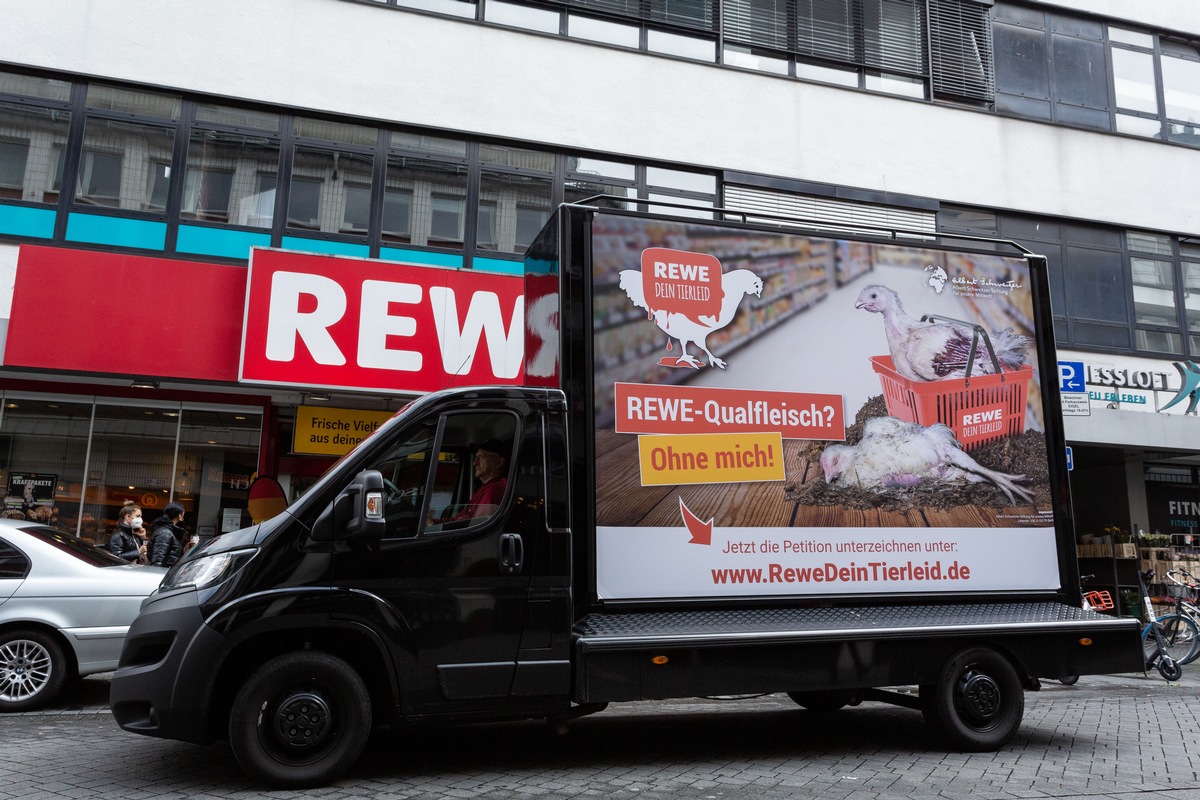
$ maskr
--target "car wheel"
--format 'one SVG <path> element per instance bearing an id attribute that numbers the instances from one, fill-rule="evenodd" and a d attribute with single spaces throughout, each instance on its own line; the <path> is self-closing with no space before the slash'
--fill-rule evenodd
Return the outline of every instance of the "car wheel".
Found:
<path id="1" fill-rule="evenodd" d="M 1006 658 L 993 649 L 985 647 L 968 647 L 953 656 L 945 663 L 935 684 L 921 687 L 922 708 L 926 721 L 953 746 L 963 751 L 976 752 L 996 750 L 1009 741 L 1019 729 L 1024 710 L 1024 690 L 1017 672 Z"/>
<path id="2" fill-rule="evenodd" d="M 372 713 L 369 691 L 353 667 L 342 659 L 317 651 L 296 651 L 279 656 L 258 667 L 238 693 L 229 720 L 229 742 L 237 761 L 249 775 L 279 787 L 302 788 L 323 785 L 342 773 L 356 761 L 366 743 L 371 729 Z"/>
<path id="3" fill-rule="evenodd" d="M 0 711 L 9 712 L 28 710 L 42 707 L 53 701 L 63 688 L 67 679 L 67 660 L 62 647 L 51 635 L 39 631 L 15 630 L 0 635 Z"/>

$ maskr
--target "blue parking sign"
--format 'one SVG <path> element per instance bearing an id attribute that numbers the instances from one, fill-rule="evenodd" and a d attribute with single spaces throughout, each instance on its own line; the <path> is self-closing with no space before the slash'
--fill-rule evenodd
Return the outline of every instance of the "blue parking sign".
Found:
<path id="1" fill-rule="evenodd" d="M 1073 455 L 1071 446 L 1065 446 L 1066 456 L 1066 466 L 1068 471 L 1073 471 Z"/>
<path id="2" fill-rule="evenodd" d="M 1058 361 L 1060 384 L 1060 392 L 1086 392 L 1084 363 L 1080 361 Z"/>

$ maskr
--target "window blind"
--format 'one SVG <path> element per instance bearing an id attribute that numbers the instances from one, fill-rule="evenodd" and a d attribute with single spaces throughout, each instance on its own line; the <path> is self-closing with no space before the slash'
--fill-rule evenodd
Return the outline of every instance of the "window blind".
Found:
<path id="1" fill-rule="evenodd" d="M 966 0 L 929 0 L 931 38 L 932 85 L 934 97 L 984 102 L 992 102 L 995 96 L 995 78 L 993 68 L 993 43 L 989 9 L 990 5 Z"/>
<path id="2" fill-rule="evenodd" d="M 811 224 L 837 228 L 839 224 L 863 226 L 885 235 L 896 229 L 923 234 L 936 234 L 936 216 L 933 212 L 879 205 L 872 205 L 850 201 L 731 184 L 725 186 L 723 207 L 745 213 L 751 221 L 758 214 L 801 219 Z M 863 227 L 856 227 L 852 230 L 862 232 Z M 777 223 L 781 220 L 769 220 Z"/>

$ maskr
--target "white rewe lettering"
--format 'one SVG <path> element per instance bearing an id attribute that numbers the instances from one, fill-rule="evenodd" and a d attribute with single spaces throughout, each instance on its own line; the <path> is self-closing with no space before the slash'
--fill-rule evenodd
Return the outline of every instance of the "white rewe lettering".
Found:
<path id="1" fill-rule="evenodd" d="M 269 361 L 290 362 L 294 360 L 297 339 L 302 340 L 317 364 L 340 366 L 346 363 L 345 357 L 330 334 L 328 329 L 345 315 L 347 299 L 341 286 L 334 280 L 317 275 L 279 271 L 272 275 L 268 316 L 265 356 Z M 316 299 L 315 308 L 310 312 L 300 312 L 301 298 L 306 295 Z"/>
<path id="2" fill-rule="evenodd" d="M 709 267 L 706 265 L 656 261 L 654 261 L 654 277 L 672 280 L 707 281 L 709 274 Z"/>
<path id="3" fill-rule="evenodd" d="M 478 291 L 472 295 L 466 316 L 460 329 L 458 325 L 459 315 L 454 291 L 447 287 L 430 287 L 429 293 L 445 373 L 463 376 L 471 371 L 481 336 L 486 339 L 492 372 L 497 378 L 510 379 L 518 376 L 524 356 L 523 295 L 515 301 L 509 329 L 505 332 L 498 297 L 494 292 Z"/>
<path id="4" fill-rule="evenodd" d="M 529 308 L 526 323 L 528 330 L 541 342 L 526 367 L 526 373 L 532 377 L 548 378 L 554 375 L 557 367 L 558 325 L 558 294 L 538 297 Z"/>
<path id="5" fill-rule="evenodd" d="M 364 280 L 362 285 L 358 351 L 357 359 L 359 366 L 409 372 L 418 372 L 422 369 L 423 354 L 414 350 L 387 348 L 388 336 L 411 337 L 417 333 L 417 320 L 409 316 L 396 316 L 389 314 L 390 303 L 415 305 L 421 302 L 423 294 L 422 287 L 416 284 L 369 280 Z"/>
<path id="6" fill-rule="evenodd" d="M 1002 419 L 1003 413 L 1001 409 L 993 409 L 993 410 L 962 415 L 962 425 L 976 425 L 991 421 Z"/>

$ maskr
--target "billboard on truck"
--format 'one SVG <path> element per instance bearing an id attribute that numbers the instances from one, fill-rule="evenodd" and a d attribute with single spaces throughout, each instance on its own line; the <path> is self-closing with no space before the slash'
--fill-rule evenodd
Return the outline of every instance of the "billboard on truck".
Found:
<path id="1" fill-rule="evenodd" d="M 596 212 L 591 223 L 592 344 L 595 439 L 596 590 L 601 599 L 622 599 L 1050 591 L 1059 588 L 1059 574 L 1029 265 L 1024 258 L 725 226 Z"/>

